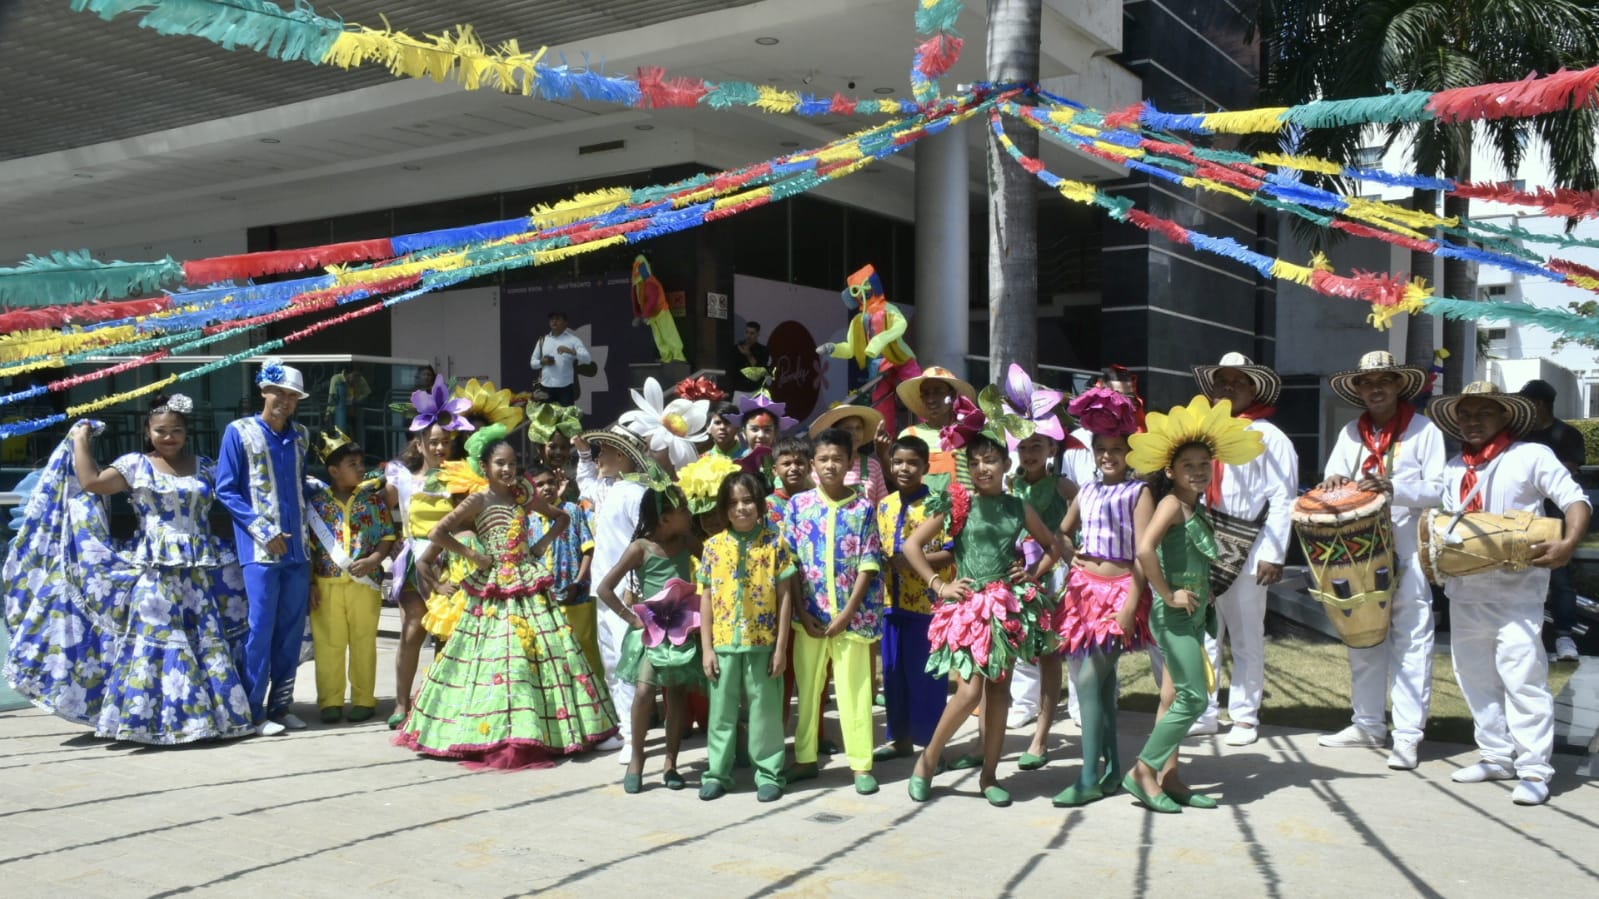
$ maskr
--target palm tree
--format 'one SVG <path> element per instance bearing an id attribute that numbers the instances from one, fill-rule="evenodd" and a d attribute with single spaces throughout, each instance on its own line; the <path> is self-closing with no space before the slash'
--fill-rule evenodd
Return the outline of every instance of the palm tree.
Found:
<path id="1" fill-rule="evenodd" d="M 1254 29 L 1263 44 L 1262 91 L 1264 103 L 1295 105 L 1317 99 L 1341 99 L 1399 91 L 1435 91 L 1523 79 L 1533 73 L 1544 74 L 1599 65 L 1599 10 L 1593 0 L 1259 0 Z M 1588 190 L 1599 187 L 1599 167 L 1595 161 L 1595 133 L 1599 116 L 1590 108 L 1568 113 L 1473 123 L 1385 125 L 1387 142 L 1409 141 L 1413 170 L 1423 175 L 1470 179 L 1473 145 L 1485 139 L 1498 161 L 1512 177 L 1523 160 L 1530 138 L 1546 148 L 1556 186 Z M 1301 149 L 1347 165 L 1356 162 L 1365 134 L 1360 126 L 1306 133 Z M 1461 363 L 1474 349 L 1466 322 L 1444 321 L 1444 344 L 1452 353 L 1445 368 L 1443 389 L 1452 393 L 1461 387 Z M 1475 281 L 1466 261 L 1445 259 L 1442 294 L 1467 299 L 1476 297 Z M 1412 321 L 1406 361 L 1428 365 L 1431 327 Z M 1467 216 L 1470 202 L 1460 197 L 1444 196 L 1444 216 Z M 1437 196 L 1431 191 L 1416 191 L 1417 208 L 1436 209 Z M 1431 271 L 1431 260 L 1424 254 L 1412 253 L 1412 271 Z"/>
<path id="2" fill-rule="evenodd" d="M 989 375 L 991 383 L 1001 383 L 1012 362 L 1032 371 L 1037 360 L 1037 187 L 1031 175 L 1013 162 L 991 132 L 987 139 L 987 176 L 989 191 L 988 287 L 989 291 Z M 987 79 L 993 83 L 1038 81 L 1041 26 L 1041 0 L 989 0 L 987 32 Z M 1038 132 L 1030 128 L 1015 128 L 1008 133 L 1024 155 L 1038 156 Z"/>

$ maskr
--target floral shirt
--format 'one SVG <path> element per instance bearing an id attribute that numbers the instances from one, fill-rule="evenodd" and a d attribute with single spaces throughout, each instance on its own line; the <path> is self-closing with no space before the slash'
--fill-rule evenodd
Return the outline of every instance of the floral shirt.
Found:
<path id="1" fill-rule="evenodd" d="M 915 498 L 906 503 L 899 491 L 890 492 L 877 506 L 876 521 L 884 556 L 888 559 L 902 552 L 906 538 L 930 516 L 924 505 L 930 490 L 924 486 L 914 493 Z M 931 615 L 935 597 L 931 588 L 912 572 L 899 570 L 891 561 L 885 561 L 883 577 L 887 603 L 891 610 Z M 946 532 L 941 530 L 933 542 L 923 549 L 930 551 L 949 550 L 950 542 Z M 935 572 L 946 581 L 953 580 L 955 568 L 951 565 Z"/>
<path id="2" fill-rule="evenodd" d="M 872 503 L 855 491 L 839 503 L 828 499 L 818 488 L 794 496 L 784 513 L 783 536 L 794 553 L 802 574 L 803 599 L 807 610 L 826 626 L 848 604 L 858 572 L 879 572 L 882 566 L 882 552 Z M 880 578 L 873 577 L 846 635 L 872 642 L 882 635 L 883 593 Z"/>
<path id="3" fill-rule="evenodd" d="M 593 551 L 592 512 L 587 503 L 563 502 L 560 508 L 570 516 L 570 524 L 564 533 L 550 544 L 543 559 L 545 567 L 554 578 L 553 593 L 560 595 L 575 582 L 580 570 L 583 556 Z M 538 513 L 529 514 L 528 542 L 530 547 L 538 542 L 549 531 L 550 521 Z"/>
<path id="4" fill-rule="evenodd" d="M 779 485 L 767 498 L 767 512 L 768 522 L 774 530 L 781 530 L 786 510 L 790 502 L 791 498 L 784 488 Z"/>
<path id="5" fill-rule="evenodd" d="M 775 646 L 778 627 L 779 582 L 798 571 L 792 550 L 776 530 L 762 527 L 748 534 L 741 534 L 729 529 L 710 538 L 705 544 L 698 565 L 696 578 L 699 590 L 711 602 L 713 645 L 717 651 L 738 652 Z"/>
<path id="6" fill-rule="evenodd" d="M 377 478 L 361 483 L 346 501 L 340 501 L 328 485 L 320 485 L 311 496 L 308 512 L 326 523 L 333 536 L 352 562 L 370 555 L 395 539 L 396 533 L 386 499 L 386 485 L 383 479 Z M 313 532 L 311 539 L 313 577 L 336 578 L 344 574 Z"/>

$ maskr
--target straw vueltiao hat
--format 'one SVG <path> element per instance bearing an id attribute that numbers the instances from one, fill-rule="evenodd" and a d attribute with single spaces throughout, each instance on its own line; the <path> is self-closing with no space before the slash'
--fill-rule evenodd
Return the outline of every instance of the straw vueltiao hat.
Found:
<path id="1" fill-rule="evenodd" d="M 1267 406 L 1275 406 L 1280 398 L 1282 384 L 1280 376 L 1268 366 L 1258 365 L 1241 353 L 1229 352 L 1222 357 L 1218 364 L 1193 366 L 1192 370 L 1201 391 L 1212 403 L 1216 401 L 1214 383 L 1216 374 L 1223 369 L 1233 369 L 1242 372 L 1255 384 L 1257 394 L 1256 403 Z"/>
<path id="2" fill-rule="evenodd" d="M 1464 442 L 1459 425 L 1459 404 L 1466 399 L 1486 399 L 1497 403 L 1505 409 L 1509 419 L 1506 427 L 1518 438 L 1532 430 L 1536 422 L 1537 412 L 1533 401 L 1517 394 L 1504 393 L 1498 387 L 1487 381 L 1477 381 L 1466 386 L 1461 394 L 1435 397 L 1427 403 L 1426 414 L 1445 434 L 1458 441 Z"/>
<path id="3" fill-rule="evenodd" d="M 899 384 L 896 392 L 901 402 L 918 418 L 924 420 L 928 418 L 928 410 L 921 400 L 920 387 L 926 380 L 936 380 L 948 383 L 955 391 L 957 395 L 965 396 L 975 404 L 978 393 L 972 385 L 956 376 L 952 371 L 938 366 L 933 366 L 922 370 L 922 374 Z"/>
<path id="4" fill-rule="evenodd" d="M 613 425 L 603 430 L 591 431 L 581 434 L 580 438 L 591 445 L 611 447 L 626 456 L 632 463 L 636 472 L 644 472 L 648 466 L 651 455 L 648 445 L 642 438 L 620 425 Z"/>
<path id="5" fill-rule="evenodd" d="M 1402 381 L 1397 395 L 1400 401 L 1410 401 L 1425 388 L 1427 373 L 1419 367 L 1399 364 L 1391 353 L 1386 351 L 1373 351 L 1362 356 L 1356 368 L 1335 373 L 1329 377 L 1329 384 L 1335 394 L 1352 405 L 1359 407 L 1365 405 L 1356 386 L 1357 380 L 1363 375 L 1381 373 L 1393 373 Z"/>
<path id="6" fill-rule="evenodd" d="M 873 408 L 856 405 L 838 405 L 823 413 L 809 427 L 808 432 L 813 439 L 822 431 L 837 426 L 842 420 L 853 417 L 861 418 L 865 426 L 864 430 L 868 441 L 872 439 L 883 422 L 883 416 Z"/>

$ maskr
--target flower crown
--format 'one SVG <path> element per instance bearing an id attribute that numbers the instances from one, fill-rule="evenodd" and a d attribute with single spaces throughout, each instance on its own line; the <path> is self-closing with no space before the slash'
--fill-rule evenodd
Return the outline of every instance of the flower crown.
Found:
<path id="1" fill-rule="evenodd" d="M 722 483 L 728 476 L 744 470 L 740 463 L 715 453 L 709 453 L 678 471 L 678 484 L 687 498 L 691 512 L 701 515 L 714 509 Z"/>
<path id="2" fill-rule="evenodd" d="M 166 412 L 170 412 L 185 416 L 189 415 L 193 411 L 194 405 L 193 400 L 185 394 L 175 393 L 167 397 L 166 402 L 151 409 L 151 415 Z"/>
<path id="3" fill-rule="evenodd" d="M 1265 451 L 1260 432 L 1249 429 L 1249 421 L 1231 416 L 1231 401 L 1223 400 L 1213 406 L 1204 395 L 1194 397 L 1187 406 L 1175 406 L 1166 414 L 1151 411 L 1146 419 L 1147 432 L 1131 434 L 1128 439 L 1131 450 L 1127 457 L 1127 464 L 1136 471 L 1146 474 L 1166 470 L 1179 449 L 1191 443 L 1202 443 L 1209 448 L 1214 459 L 1228 465 L 1238 465 L 1255 459 Z"/>

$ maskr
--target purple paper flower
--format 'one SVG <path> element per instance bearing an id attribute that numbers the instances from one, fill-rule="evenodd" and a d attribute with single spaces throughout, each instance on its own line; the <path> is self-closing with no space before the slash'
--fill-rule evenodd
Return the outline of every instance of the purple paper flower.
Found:
<path id="1" fill-rule="evenodd" d="M 738 397 L 738 413 L 736 417 L 731 415 L 725 417 L 734 419 L 734 424 L 741 426 L 747 417 L 758 412 L 765 412 L 770 414 L 778 421 L 778 433 L 786 432 L 798 424 L 798 420 L 786 415 L 786 403 L 776 401 L 763 389 L 752 395 Z"/>
<path id="2" fill-rule="evenodd" d="M 647 647 L 655 647 L 665 641 L 681 647 L 700 626 L 700 599 L 694 584 L 672 577 L 658 594 L 632 607 L 644 623 L 643 643 Z"/>
<path id="3" fill-rule="evenodd" d="M 448 431 L 472 431 L 476 428 L 462 416 L 472 407 L 472 401 L 466 397 L 452 398 L 442 375 L 438 375 L 430 391 L 417 390 L 412 393 L 412 403 L 417 413 L 408 430 L 415 432 L 426 430 L 437 423 Z"/>
<path id="4" fill-rule="evenodd" d="M 1137 409 L 1131 400 L 1110 388 L 1099 386 L 1086 391 L 1073 399 L 1068 406 L 1068 411 L 1077 418 L 1083 427 L 1095 435 L 1126 436 L 1137 432 L 1139 428 Z"/>
<path id="5" fill-rule="evenodd" d="M 987 417 L 971 400 L 962 395 L 957 395 L 954 402 L 952 422 L 940 431 L 940 436 L 946 451 L 962 448 L 973 438 L 984 431 L 987 424 Z"/>
<path id="6" fill-rule="evenodd" d="M 1065 433 L 1054 411 L 1065 399 L 1063 392 L 1036 385 L 1026 371 L 1019 365 L 1012 363 L 1007 372 L 1004 389 L 1006 402 L 1021 414 L 1035 423 L 1035 432 L 1052 438 L 1057 441 L 1064 441 Z"/>

